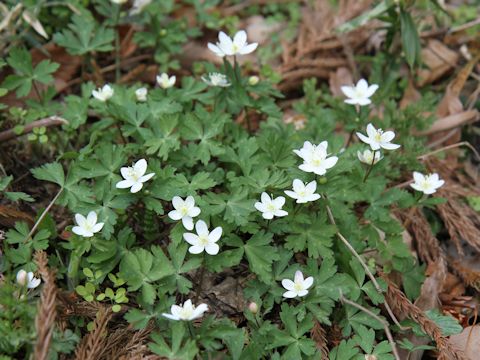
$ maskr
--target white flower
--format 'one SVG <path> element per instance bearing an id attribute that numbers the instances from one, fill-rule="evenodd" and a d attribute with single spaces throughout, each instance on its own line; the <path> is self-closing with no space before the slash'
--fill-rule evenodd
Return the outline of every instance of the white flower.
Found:
<path id="1" fill-rule="evenodd" d="M 98 100 L 104 102 L 105 102 L 113 96 L 114 92 L 113 88 L 109 85 L 107 84 L 100 88 L 92 91 L 92 96 Z"/>
<path id="2" fill-rule="evenodd" d="M 413 188 L 418 191 L 420 191 L 427 195 L 435 193 L 437 189 L 444 185 L 445 181 L 440 179 L 438 174 L 434 173 L 426 175 L 418 172 L 413 172 L 414 183 L 410 185 Z"/>
<path id="3" fill-rule="evenodd" d="M 301 271 L 295 271 L 294 281 L 287 279 L 282 279 L 282 285 L 287 291 L 283 295 L 283 297 L 288 298 L 302 297 L 307 295 L 308 291 L 307 289 L 311 287 L 313 283 L 314 279 L 313 277 L 309 277 L 305 279 Z"/>
<path id="4" fill-rule="evenodd" d="M 161 73 L 163 74 L 157 76 L 156 79 L 157 82 L 161 88 L 166 89 L 171 87 L 174 86 L 174 85 L 176 81 L 176 76 L 173 76 L 169 77 L 169 75 L 165 73 Z"/>
<path id="5" fill-rule="evenodd" d="M 210 73 L 206 76 L 202 76 L 201 78 L 204 82 L 210 86 L 229 87 L 231 84 L 228 80 L 225 74 L 217 73 L 213 72 L 215 73 Z"/>
<path id="6" fill-rule="evenodd" d="M 184 227 L 188 230 L 192 230 L 194 226 L 193 225 L 193 219 L 191 218 L 198 216 L 201 212 L 200 208 L 195 206 L 195 201 L 193 196 L 189 196 L 184 200 L 178 196 L 173 196 L 172 202 L 174 209 L 167 214 L 171 219 L 176 221 L 181 219 Z"/>
<path id="7" fill-rule="evenodd" d="M 360 162 L 370 165 L 378 163 L 383 157 L 380 152 L 381 151 L 372 151 L 368 149 L 367 149 L 362 152 L 361 151 L 357 151 L 357 156 Z M 375 159 L 373 159 L 373 154 L 375 154 Z"/>
<path id="8" fill-rule="evenodd" d="M 191 246 L 188 251 L 192 254 L 199 254 L 205 251 L 210 255 L 214 255 L 218 254 L 219 250 L 219 245 L 216 243 L 220 238 L 222 234 L 222 227 L 217 227 L 213 230 L 210 233 L 206 224 L 203 220 L 199 220 L 195 225 L 195 227 L 197 234 L 189 233 L 184 233 L 183 236 L 184 240 L 188 242 Z"/>
<path id="9" fill-rule="evenodd" d="M 105 223 L 97 223 L 97 215 L 95 211 L 90 211 L 86 217 L 80 214 L 75 214 L 75 220 L 78 226 L 73 226 L 72 231 L 76 234 L 85 237 L 91 237 L 102 229 Z"/>
<path id="10" fill-rule="evenodd" d="M 338 162 L 338 157 L 334 156 L 329 157 L 327 152 L 328 142 L 324 141 L 317 145 L 312 145 L 309 141 L 305 141 L 303 147 L 298 150 L 293 150 L 296 154 L 304 160 L 304 163 L 299 166 L 299 169 L 306 172 L 312 172 L 318 175 L 324 175 L 328 169 L 332 168 Z"/>
<path id="11" fill-rule="evenodd" d="M 274 199 L 269 196 L 265 191 L 261 195 L 261 202 L 256 202 L 254 205 L 256 209 L 262 213 L 263 218 L 268 219 L 273 219 L 274 216 L 281 217 L 288 215 L 287 211 L 282 210 L 282 208 L 285 203 L 285 199 L 282 195 Z"/>
<path id="12" fill-rule="evenodd" d="M 179 321 L 177 320 L 189 321 L 197 319 L 203 316 L 203 315 L 208 309 L 208 305 L 203 303 L 195 307 L 189 298 L 182 306 L 178 305 L 171 305 L 171 314 L 163 313 L 161 315 L 169 319 Z"/>
<path id="13" fill-rule="evenodd" d="M 341 89 L 344 94 L 349 98 L 345 100 L 345 103 L 362 106 L 365 105 L 369 105 L 371 102 L 370 97 L 375 93 L 379 86 L 377 84 L 373 84 L 369 86 L 365 79 L 362 79 L 357 82 L 356 86 L 342 86 Z"/>
<path id="14" fill-rule="evenodd" d="M 132 7 L 129 12 L 130 15 L 135 15 L 143 11 L 144 8 L 149 5 L 152 1 L 153 0 L 134 0 Z"/>
<path id="15" fill-rule="evenodd" d="M 208 43 L 208 48 L 218 56 L 220 57 L 238 55 L 245 55 L 253 52 L 257 47 L 258 43 L 247 44 L 247 33 L 243 30 L 236 32 L 233 40 L 227 35 L 221 31 L 218 36 L 219 40 L 216 44 Z"/>
<path id="16" fill-rule="evenodd" d="M 125 188 L 130 188 L 131 193 L 135 193 L 141 190 L 143 186 L 143 183 L 147 181 L 152 178 L 156 174 L 152 173 L 145 175 L 147 168 L 147 163 L 145 159 L 141 159 L 136 162 L 134 162 L 131 167 L 123 167 L 120 169 L 122 177 L 126 180 L 121 181 L 116 184 L 116 188 L 124 189 Z"/>
<path id="17" fill-rule="evenodd" d="M 315 180 L 305 185 L 302 180 L 296 179 L 293 182 L 293 191 L 287 190 L 285 192 L 290 198 L 296 199 L 296 203 L 305 203 L 317 200 L 320 198 L 320 195 L 315 193 L 317 185 Z"/>
<path id="18" fill-rule="evenodd" d="M 127 2 L 129 0 L 111 0 L 112 3 L 119 4 L 123 4 Z"/>
<path id="19" fill-rule="evenodd" d="M 22 286 L 27 286 L 27 288 L 32 289 L 37 287 L 41 283 L 41 279 L 35 278 L 33 272 L 28 272 L 28 273 L 24 270 L 22 269 L 17 272 L 16 279 L 18 284 Z"/>
<path id="20" fill-rule="evenodd" d="M 375 151 L 381 148 L 388 150 L 392 150 L 399 149 L 400 145 L 391 143 L 395 136 L 395 133 L 392 131 L 388 131 L 384 132 L 381 128 L 377 130 L 370 122 L 366 129 L 368 137 L 358 132 L 356 133 L 360 140 L 365 143 L 370 145 L 371 149 Z"/>
<path id="21" fill-rule="evenodd" d="M 144 87 L 137 89 L 135 92 L 136 97 L 138 102 L 143 102 L 147 101 L 147 99 L 148 89 Z"/>

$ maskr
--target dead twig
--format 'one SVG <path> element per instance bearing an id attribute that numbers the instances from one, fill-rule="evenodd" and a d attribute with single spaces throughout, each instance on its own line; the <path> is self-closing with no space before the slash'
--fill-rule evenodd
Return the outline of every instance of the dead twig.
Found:
<path id="1" fill-rule="evenodd" d="M 376 290 L 380 294 L 384 293 L 383 292 L 378 282 L 370 270 L 368 266 L 358 253 L 343 235 L 337 230 L 336 234 L 345 245 L 348 249 L 356 258 L 360 263 L 364 269 L 367 275 L 372 282 Z M 402 331 L 405 327 L 401 326 L 391 309 L 388 303 L 385 298 L 384 306 L 393 321 Z M 331 224 L 337 226 L 332 212 L 330 207 L 326 204 L 327 213 L 329 220 Z M 327 197 L 324 195 L 325 199 Z"/>
<path id="2" fill-rule="evenodd" d="M 0 132 L 0 142 L 7 141 L 14 138 L 30 133 L 34 128 L 55 126 L 68 124 L 68 121 L 58 116 L 54 115 L 40 120 L 38 120 L 26 125 L 21 133 L 17 134 L 14 129 L 11 129 Z"/>
<path id="3" fill-rule="evenodd" d="M 423 160 L 429 157 L 430 156 L 446 150 L 448 150 L 459 147 L 464 146 L 468 147 L 475 155 L 478 160 L 480 160 L 480 154 L 468 141 L 464 141 L 462 142 L 461 142 L 449 145 L 435 150 L 425 154 L 418 157 L 416 158 L 419 160 Z"/>
<path id="4" fill-rule="evenodd" d="M 390 331 L 388 322 L 361 305 L 347 299 L 342 295 L 340 297 L 340 301 L 343 303 L 350 305 L 362 311 L 382 324 L 384 327 L 385 332 L 391 346 L 393 354 L 397 360 L 400 360 L 400 357 L 398 353 L 394 339 Z"/>

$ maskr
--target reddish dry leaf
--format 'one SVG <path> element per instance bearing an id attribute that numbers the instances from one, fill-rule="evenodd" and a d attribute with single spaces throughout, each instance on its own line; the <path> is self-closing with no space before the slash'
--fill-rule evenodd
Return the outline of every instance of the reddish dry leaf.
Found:
<path id="1" fill-rule="evenodd" d="M 329 84 L 330 90 L 333 96 L 337 97 L 344 96 L 341 90 L 341 86 L 348 85 L 353 85 L 354 81 L 353 82 L 353 77 L 351 72 L 348 68 L 344 67 L 338 67 L 335 72 L 332 71 L 329 75 Z"/>

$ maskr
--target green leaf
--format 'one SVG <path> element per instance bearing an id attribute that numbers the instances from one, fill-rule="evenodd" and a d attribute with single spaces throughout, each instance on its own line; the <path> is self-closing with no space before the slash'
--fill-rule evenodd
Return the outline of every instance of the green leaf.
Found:
<path id="1" fill-rule="evenodd" d="M 433 321 L 441 328 L 443 336 L 448 336 L 461 333 L 463 328 L 456 319 L 449 315 L 443 315 L 436 309 L 432 309 L 425 312 L 428 318 L 429 318 Z"/>
<path id="2" fill-rule="evenodd" d="M 53 182 L 57 184 L 62 187 L 64 186 L 65 182 L 65 176 L 63 168 L 60 163 L 55 162 L 53 163 L 49 163 L 37 168 L 30 170 L 36 179 Z"/>
<path id="3" fill-rule="evenodd" d="M 384 0 L 378 3 L 375 7 L 370 10 L 364 12 L 359 16 L 351 20 L 340 25 L 337 29 L 340 33 L 349 32 L 354 30 L 361 26 L 365 25 L 369 21 L 378 17 L 382 14 L 387 11 L 390 6 L 389 2 Z"/>
<path id="4" fill-rule="evenodd" d="M 266 234 L 262 231 L 257 233 L 248 240 L 244 247 L 245 254 L 249 263 L 251 271 L 257 274 L 260 280 L 266 283 L 270 283 L 272 280 L 272 264 L 274 260 L 279 260 L 279 256 L 275 247 L 269 245 L 272 240 L 272 234 Z"/>
<path id="5" fill-rule="evenodd" d="M 410 12 L 408 12 L 401 8 L 400 14 L 401 34 L 402 44 L 403 48 L 407 62 L 412 69 L 415 64 L 419 64 L 420 60 L 420 53 L 421 51 L 420 40 L 417 29 Z"/>
<path id="6" fill-rule="evenodd" d="M 58 45 L 65 47 L 70 54 L 77 55 L 82 55 L 94 52 L 105 52 L 113 50 L 112 43 L 114 39 L 114 30 L 102 26 L 98 26 L 91 14 L 87 11 L 85 11 L 81 14 L 75 14 L 72 18 L 72 23 L 68 25 L 68 29 L 65 29 L 61 32 L 54 34 L 53 39 Z"/>

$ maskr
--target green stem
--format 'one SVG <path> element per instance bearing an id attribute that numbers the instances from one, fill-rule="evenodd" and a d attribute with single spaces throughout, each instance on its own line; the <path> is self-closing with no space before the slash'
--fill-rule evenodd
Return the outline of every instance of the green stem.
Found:
<path id="1" fill-rule="evenodd" d="M 195 333 L 192 323 L 189 321 L 187 324 L 187 326 L 189 330 L 190 335 L 193 341 L 197 340 L 196 339 Z"/>
<path id="2" fill-rule="evenodd" d="M 78 274 L 79 266 L 81 261 L 82 255 L 78 250 L 71 252 L 71 255 L 68 267 L 67 274 L 67 275 L 71 288 L 74 288 L 78 282 Z"/>

